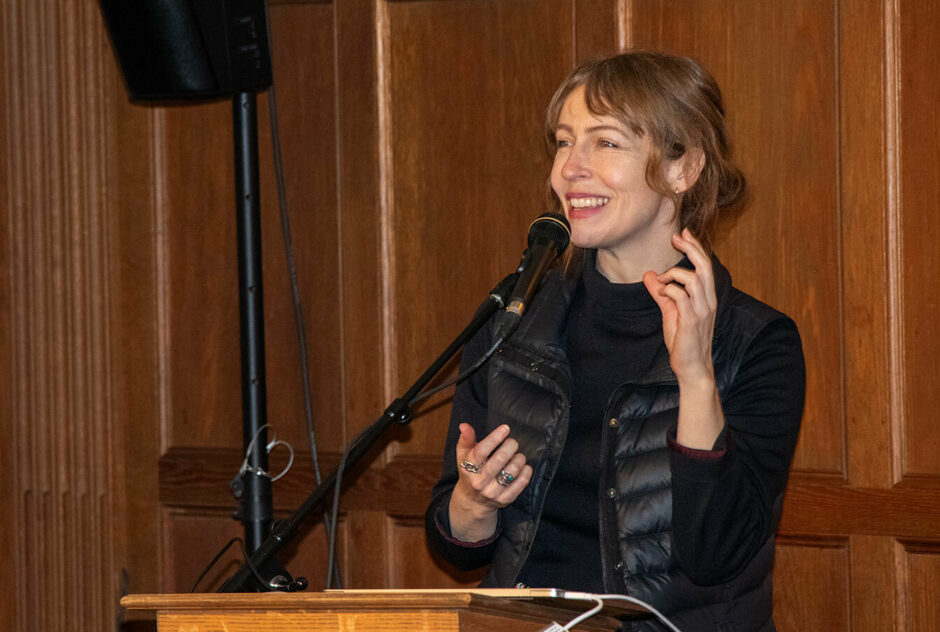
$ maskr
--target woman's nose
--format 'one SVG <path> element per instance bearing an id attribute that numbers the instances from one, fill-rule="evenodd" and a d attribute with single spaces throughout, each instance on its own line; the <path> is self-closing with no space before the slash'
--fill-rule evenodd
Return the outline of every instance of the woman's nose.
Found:
<path id="1" fill-rule="evenodd" d="M 577 180 L 582 179 L 590 174 L 589 163 L 588 157 L 583 149 L 577 146 L 573 146 L 567 156 L 562 166 L 561 175 L 567 180 Z"/>

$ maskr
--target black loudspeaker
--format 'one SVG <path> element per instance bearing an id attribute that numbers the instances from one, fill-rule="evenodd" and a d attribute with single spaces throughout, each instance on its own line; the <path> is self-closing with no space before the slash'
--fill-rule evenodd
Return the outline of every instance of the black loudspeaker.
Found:
<path id="1" fill-rule="evenodd" d="M 213 98 L 262 90 L 271 85 L 272 75 L 265 6 L 265 0 L 98 0 L 131 99 L 164 101 Z"/>

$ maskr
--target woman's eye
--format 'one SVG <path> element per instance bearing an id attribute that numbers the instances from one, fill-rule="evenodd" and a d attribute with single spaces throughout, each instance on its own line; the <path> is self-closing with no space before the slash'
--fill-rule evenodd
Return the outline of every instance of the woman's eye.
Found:
<path id="1" fill-rule="evenodd" d="M 605 140 L 600 140 L 598 144 L 602 147 L 607 148 L 617 148 L 618 146 L 617 144 L 611 141 Z"/>
<path id="2" fill-rule="evenodd" d="M 563 148 L 568 147 L 571 145 L 571 141 L 564 139 L 556 139 L 556 150 L 559 149 Z"/>

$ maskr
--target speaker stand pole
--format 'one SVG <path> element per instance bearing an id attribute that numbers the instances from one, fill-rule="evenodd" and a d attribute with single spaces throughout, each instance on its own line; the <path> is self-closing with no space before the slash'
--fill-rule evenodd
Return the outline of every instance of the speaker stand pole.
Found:
<path id="1" fill-rule="evenodd" d="M 250 469 L 232 481 L 233 492 L 241 501 L 238 517 L 244 525 L 246 547 L 250 553 L 258 549 L 269 534 L 273 513 L 272 487 L 270 478 L 255 472 L 268 472 L 265 363 L 259 182 L 257 100 L 254 92 L 242 92 L 233 96 L 233 115 L 238 256 L 243 445 Z"/>

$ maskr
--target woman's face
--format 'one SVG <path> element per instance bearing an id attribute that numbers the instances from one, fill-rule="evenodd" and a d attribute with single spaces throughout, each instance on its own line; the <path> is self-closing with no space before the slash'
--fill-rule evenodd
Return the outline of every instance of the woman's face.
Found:
<path id="1" fill-rule="evenodd" d="M 676 251 L 671 247 L 670 237 L 678 229 L 678 219 L 671 200 L 651 189 L 646 180 L 646 167 L 651 149 L 649 135 L 638 136 L 614 117 L 593 115 L 587 107 L 582 86 L 568 96 L 561 111 L 555 134 L 556 152 L 551 175 L 551 184 L 562 205 L 571 226 L 573 245 L 598 249 L 598 267 L 612 280 L 623 282 L 639 279 L 612 278 L 612 266 L 621 267 L 623 263 L 635 268 L 653 269 L 675 263 Z"/>

